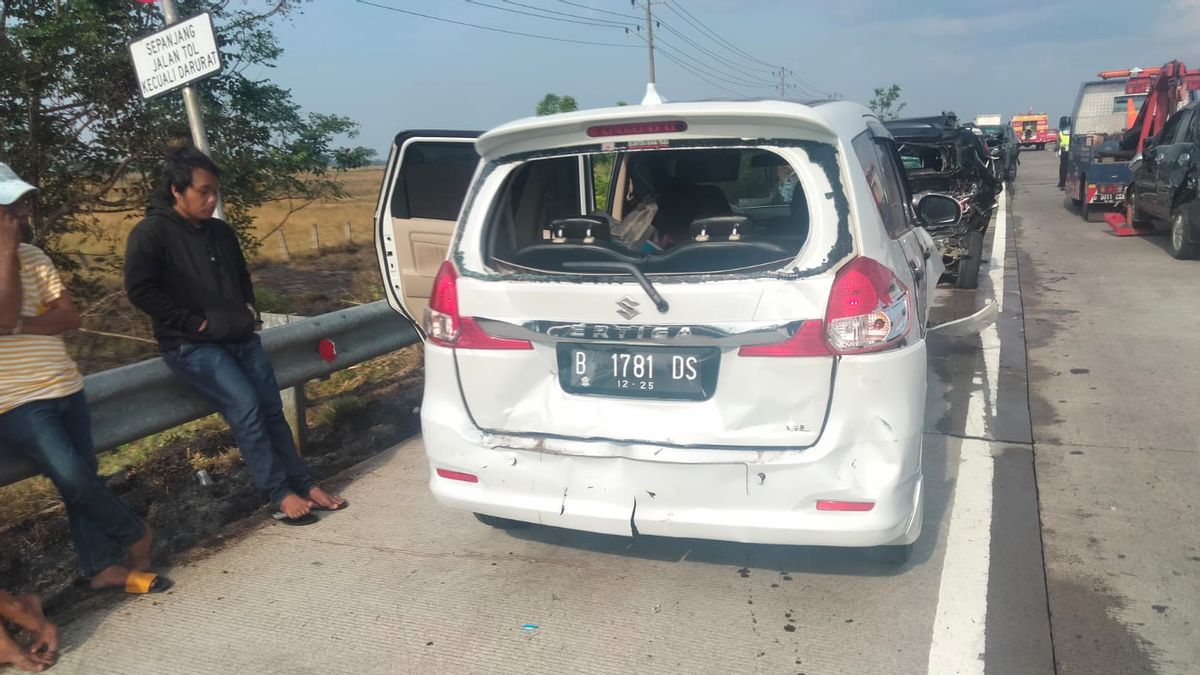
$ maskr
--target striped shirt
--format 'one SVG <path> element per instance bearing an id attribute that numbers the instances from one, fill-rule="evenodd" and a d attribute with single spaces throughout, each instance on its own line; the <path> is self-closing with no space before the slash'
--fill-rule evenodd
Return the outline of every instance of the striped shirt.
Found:
<path id="1" fill-rule="evenodd" d="M 83 389 L 83 378 L 78 368 L 67 352 L 62 336 L 31 335 L 22 333 L 17 335 L 0 335 L 0 415 L 30 401 L 65 397 Z M 63 295 L 65 288 L 57 271 L 48 257 L 38 247 L 20 243 L 18 254 L 23 301 L 20 317 L 25 318 L 37 316 L 47 311 L 51 303 Z"/>

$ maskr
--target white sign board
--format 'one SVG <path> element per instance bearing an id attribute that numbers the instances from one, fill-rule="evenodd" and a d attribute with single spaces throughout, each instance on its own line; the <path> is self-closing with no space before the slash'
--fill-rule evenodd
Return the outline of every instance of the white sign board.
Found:
<path id="1" fill-rule="evenodd" d="M 171 25 L 165 29 L 133 41 L 129 46 L 142 97 L 148 99 L 172 91 L 219 72 L 222 67 L 210 14 L 204 13 Z"/>

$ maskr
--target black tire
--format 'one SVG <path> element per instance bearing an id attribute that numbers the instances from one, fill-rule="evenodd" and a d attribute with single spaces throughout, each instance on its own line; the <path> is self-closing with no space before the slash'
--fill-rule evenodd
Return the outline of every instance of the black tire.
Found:
<path id="1" fill-rule="evenodd" d="M 531 523 L 478 513 L 474 514 L 478 521 L 490 527 L 504 530 L 519 529 L 527 527 L 531 525 Z"/>
<path id="2" fill-rule="evenodd" d="M 1080 207 L 1080 212 L 1082 219 L 1086 222 L 1090 222 L 1090 217 L 1092 213 L 1091 205 L 1084 197 L 1084 189 L 1081 183 L 1080 193 L 1080 197 L 1077 202 Z"/>
<path id="3" fill-rule="evenodd" d="M 963 289 L 975 289 L 978 285 L 984 239 L 983 233 L 973 229 L 965 236 L 965 243 L 968 254 L 959 260 L 956 278 L 956 287 Z"/>
<path id="4" fill-rule="evenodd" d="M 906 545 L 891 545 L 874 547 L 871 551 L 872 558 L 878 562 L 888 565 L 897 566 L 907 563 L 911 557 L 914 545 L 908 544 Z"/>
<path id="5" fill-rule="evenodd" d="M 1195 243 L 1187 243 L 1187 236 L 1190 223 L 1183 208 L 1177 208 L 1172 211 L 1170 219 L 1170 232 L 1169 249 L 1172 256 L 1177 259 L 1184 260 L 1196 259 L 1200 252 L 1200 246 Z"/>

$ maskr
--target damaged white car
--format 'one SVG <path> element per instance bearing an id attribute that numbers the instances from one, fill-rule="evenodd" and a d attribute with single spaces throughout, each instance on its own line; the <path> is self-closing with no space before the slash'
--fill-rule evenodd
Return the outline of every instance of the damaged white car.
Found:
<path id="1" fill-rule="evenodd" d="M 905 561 L 921 530 L 923 497 L 921 461 L 926 382 L 926 323 L 942 260 L 919 223 L 957 219 L 958 203 L 933 194 L 914 207 L 892 136 L 866 108 L 850 103 L 732 102 L 646 104 L 520 120 L 480 135 L 469 132 L 404 132 L 395 141 L 376 215 L 376 244 L 390 304 L 419 326 L 425 341 L 425 390 L 421 414 L 432 492 L 440 503 L 474 512 L 491 525 L 541 524 L 601 533 L 657 535 L 775 544 L 874 547 L 888 560 Z"/>

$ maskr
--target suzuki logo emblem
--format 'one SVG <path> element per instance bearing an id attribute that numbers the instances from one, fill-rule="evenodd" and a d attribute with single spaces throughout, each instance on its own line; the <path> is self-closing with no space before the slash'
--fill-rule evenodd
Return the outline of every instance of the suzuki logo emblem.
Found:
<path id="1" fill-rule="evenodd" d="M 640 311 L 636 309 L 639 305 L 638 302 L 629 297 L 624 297 L 617 302 L 618 309 L 617 312 L 628 321 L 639 315 Z"/>

